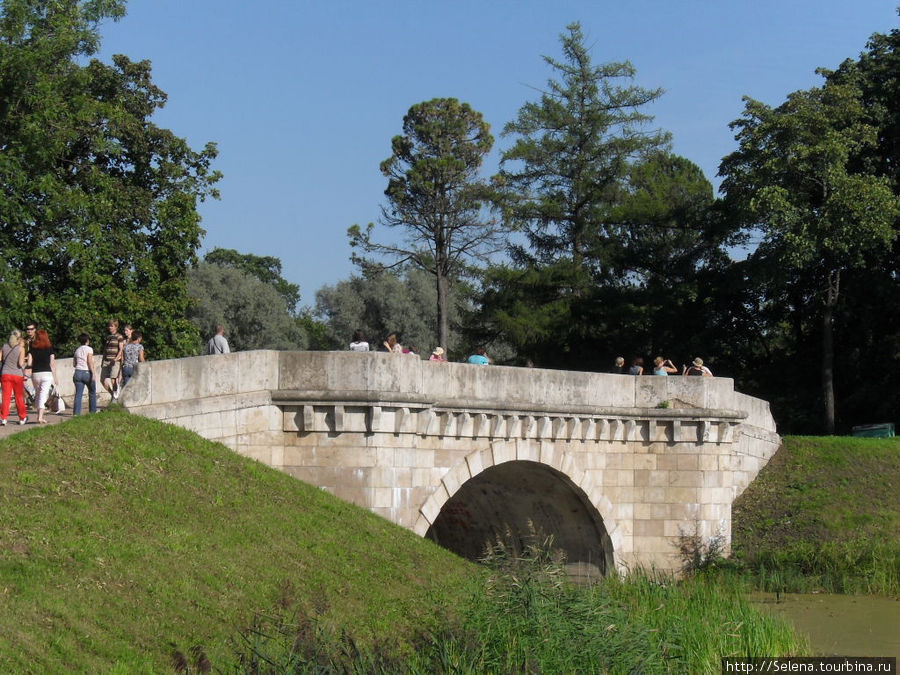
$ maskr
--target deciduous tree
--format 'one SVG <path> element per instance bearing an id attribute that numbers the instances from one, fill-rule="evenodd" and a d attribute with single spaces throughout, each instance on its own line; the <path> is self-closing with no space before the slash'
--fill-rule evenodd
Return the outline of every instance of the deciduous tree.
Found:
<path id="1" fill-rule="evenodd" d="M 746 227 L 760 230 L 763 240 L 752 256 L 770 272 L 770 290 L 779 291 L 779 301 L 789 303 L 798 324 L 806 313 L 817 314 L 821 339 L 820 366 L 825 430 L 830 433 L 835 429 L 833 322 L 841 297 L 843 275 L 872 263 L 896 238 L 894 222 L 900 212 L 900 205 L 888 179 L 870 172 L 856 158 L 877 143 L 877 129 L 866 121 L 859 88 L 852 80 L 843 83 L 827 82 L 821 87 L 792 93 L 777 109 L 746 98 L 743 116 L 732 124 L 740 149 L 724 158 L 720 170 L 728 204 Z"/>
<path id="2" fill-rule="evenodd" d="M 0 8 L 0 244 L 6 264 L 0 285 L 13 302 L 5 308 L 4 325 L 18 325 L 33 319 L 49 330 L 57 346 L 73 345 L 75 335 L 84 330 L 99 336 L 107 317 L 116 317 L 144 328 L 148 349 L 156 358 L 187 353 L 196 341 L 196 332 L 186 317 L 188 303 L 186 269 L 194 262 L 202 233 L 196 203 L 216 194 L 214 186 L 220 175 L 210 167 L 217 151 L 212 143 L 196 152 L 183 139 L 153 123 L 154 113 L 166 103 L 166 94 L 152 83 L 150 63 L 116 55 L 110 65 L 91 58 L 99 46 L 99 21 L 124 15 L 124 3 L 116 0 L 60 1 L 8 0 Z"/>
<path id="3" fill-rule="evenodd" d="M 222 324 L 226 327 L 229 342 L 233 351 L 258 349 L 295 350 L 306 349 L 307 337 L 300 324 L 289 312 L 282 296 L 273 285 L 264 283 L 252 274 L 233 267 L 200 262 L 189 274 L 189 291 L 192 301 L 188 316 L 202 336 L 209 337 L 213 334 L 215 325 Z M 202 342 L 195 345 L 195 354 L 200 350 Z"/>
<path id="4" fill-rule="evenodd" d="M 226 249 L 217 247 L 203 257 L 206 262 L 217 265 L 231 267 L 241 270 L 255 277 L 264 283 L 273 287 L 284 300 L 290 315 L 296 315 L 297 307 L 301 297 L 299 285 L 288 282 L 282 276 L 282 263 L 280 258 L 272 256 L 259 256 L 251 254 L 243 254 L 233 249 Z"/>
<path id="5" fill-rule="evenodd" d="M 362 330 L 370 343 L 372 349 L 376 350 L 388 332 L 397 331 L 404 345 L 416 345 L 424 358 L 436 345 L 434 339 L 438 322 L 436 310 L 436 289 L 429 273 L 414 267 L 408 267 L 401 270 L 372 270 L 330 286 L 325 286 L 317 291 L 315 315 L 324 323 L 328 349 L 346 349 L 354 332 L 358 329 Z M 462 313 L 469 308 L 469 290 L 466 284 L 458 283 L 450 287 L 449 310 L 449 322 L 452 329 L 448 353 L 458 352 L 462 345 L 458 341 Z"/>

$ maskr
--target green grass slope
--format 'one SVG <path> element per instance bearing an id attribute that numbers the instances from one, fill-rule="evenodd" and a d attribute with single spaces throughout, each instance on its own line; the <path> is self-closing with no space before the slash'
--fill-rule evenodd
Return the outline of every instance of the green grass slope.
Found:
<path id="1" fill-rule="evenodd" d="M 321 621 L 350 630 L 357 639 L 395 640 L 440 619 L 438 607 L 452 614 L 466 582 L 477 576 L 477 568 L 403 529 L 317 489 L 178 428 L 127 414 L 84 416 L 56 426 L 21 433 L 0 442 L 0 672 L 109 671 L 112 667 L 122 672 L 167 671 L 174 646 L 184 652 L 199 645 L 217 668 L 228 668 L 233 661 L 237 632 L 248 628 L 257 613 L 293 604 L 320 615 Z"/>
<path id="2" fill-rule="evenodd" d="M 840 592 L 900 594 L 900 438 L 785 437 L 781 448 L 733 506 L 732 547 L 736 558 L 760 576 L 761 585 L 768 590 L 823 590 Z"/>

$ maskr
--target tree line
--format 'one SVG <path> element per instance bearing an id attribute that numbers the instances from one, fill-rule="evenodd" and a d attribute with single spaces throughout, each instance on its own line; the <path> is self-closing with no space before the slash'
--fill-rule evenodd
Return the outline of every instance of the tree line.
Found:
<path id="1" fill-rule="evenodd" d="M 835 70 L 819 69 L 822 85 L 793 93 L 778 107 L 745 97 L 743 115 L 731 124 L 738 147 L 719 164 L 720 198 L 696 164 L 671 152 L 670 134 L 654 128 L 647 107 L 663 93 L 635 85 L 635 70 L 628 62 L 594 65 L 579 24 L 573 23 L 561 37 L 562 58 L 544 57 L 553 75 L 536 100 L 527 102 L 501 132 L 511 142 L 501 155 L 500 171 L 486 182 L 477 173 L 494 140 L 480 114 L 454 99 L 435 99 L 411 107 L 381 171 L 390 179 L 379 223 L 348 230 L 362 276 L 319 291 L 316 311 L 327 326 L 365 325 L 377 331 L 387 327 L 353 308 L 347 292 L 363 297 L 365 284 L 380 284 L 393 265 L 404 267 L 407 284 L 421 271 L 430 274 L 436 286 L 434 342 L 458 354 L 484 343 L 505 362 L 581 370 L 608 370 L 615 355 L 676 358 L 683 364 L 701 354 L 719 375 L 734 377 L 740 389 L 771 401 L 781 429 L 791 433 L 847 431 L 855 423 L 893 420 L 900 402 L 894 382 L 900 373 L 898 269 L 898 127 L 898 31 L 873 36 L 858 60 L 848 59 Z M 509 241 L 503 263 L 490 255 L 499 236 Z M 402 243 L 381 243 L 374 236 L 399 229 Z M 455 308 L 449 305 L 451 287 L 459 287 Z"/>
<path id="2" fill-rule="evenodd" d="M 316 292 L 315 306 L 299 309 L 300 289 L 283 278 L 280 259 L 218 248 L 198 259 L 203 234 L 196 205 L 217 196 L 214 143 L 198 151 L 151 119 L 167 98 L 152 82 L 150 64 L 115 55 L 109 65 L 96 60 L 99 21 L 124 15 L 122 0 L 6 0 L 0 13 L 0 317 L 8 328 L 33 320 L 48 328 L 58 345 L 69 345 L 81 331 L 100 335 L 107 317 L 118 316 L 146 329 L 148 353 L 157 358 L 195 354 L 213 323 L 225 322 L 234 349 L 341 349 L 358 328 L 375 341 L 393 329 L 424 351 L 441 344 L 452 357 L 484 344 L 498 363 L 607 371 L 614 356 L 665 356 L 682 363 L 700 354 L 718 375 L 734 377 L 740 390 L 770 400 L 781 429 L 787 432 L 845 431 L 854 423 L 891 420 L 900 400 L 894 383 L 900 375 L 898 263 L 898 31 L 873 35 L 862 55 L 822 74 L 821 86 L 793 93 L 777 108 L 746 98 L 743 115 L 732 123 L 738 148 L 720 163 L 720 197 L 695 163 L 672 152 L 669 138 L 646 111 L 662 90 L 639 87 L 629 62 L 594 65 L 577 22 L 560 35 L 561 57 L 544 57 L 551 75 L 546 85 L 500 132 L 508 142 L 496 176 L 482 177 L 482 164 L 495 143 L 487 122 L 472 106 L 447 96 L 411 106 L 380 170 L 388 182 L 378 222 L 347 231 L 358 274 Z"/>

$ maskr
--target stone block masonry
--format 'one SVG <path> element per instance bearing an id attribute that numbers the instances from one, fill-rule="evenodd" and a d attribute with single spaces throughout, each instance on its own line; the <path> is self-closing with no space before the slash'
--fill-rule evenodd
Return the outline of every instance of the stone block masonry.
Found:
<path id="1" fill-rule="evenodd" d="M 731 505 L 781 443 L 766 402 L 737 393 L 727 378 L 643 377 L 421 361 L 412 357 L 377 353 L 256 351 L 142 363 L 121 398 L 129 411 L 178 424 L 366 508 L 466 556 L 477 558 L 486 543 L 509 535 L 521 541 L 528 528 L 552 535 L 575 567 L 603 572 L 625 571 L 638 565 L 677 570 L 676 542 L 681 531 L 723 535 L 730 541 Z"/>

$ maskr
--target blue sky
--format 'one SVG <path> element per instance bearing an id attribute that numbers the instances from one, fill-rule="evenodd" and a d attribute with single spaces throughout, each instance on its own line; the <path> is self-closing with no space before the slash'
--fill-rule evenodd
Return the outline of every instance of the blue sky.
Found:
<path id="1" fill-rule="evenodd" d="M 744 95 L 778 106 L 789 92 L 818 85 L 817 67 L 832 68 L 862 51 L 870 34 L 900 27 L 894 0 L 727 0 L 533 1 L 331 0 L 131 0 L 125 19 L 102 26 L 104 61 L 114 52 L 153 62 L 154 82 L 170 96 L 155 120 L 199 148 L 209 140 L 218 143 L 222 200 L 203 203 L 204 252 L 218 246 L 282 259 L 284 278 L 301 285 L 302 305 L 313 304 L 316 289 L 352 275 L 346 228 L 377 220 L 386 180 L 378 171 L 410 105 L 436 97 L 454 97 L 473 105 L 491 126 L 497 142 L 484 175 L 495 172 L 500 151 L 511 143 L 499 131 L 553 74 L 541 56 L 560 57 L 559 35 L 571 21 L 580 21 L 595 63 L 630 60 L 637 70 L 636 85 L 667 91 L 649 110 L 658 126 L 673 133 L 675 151 L 699 165 L 715 186 L 718 162 L 736 147 L 728 124 L 741 115 Z"/>

